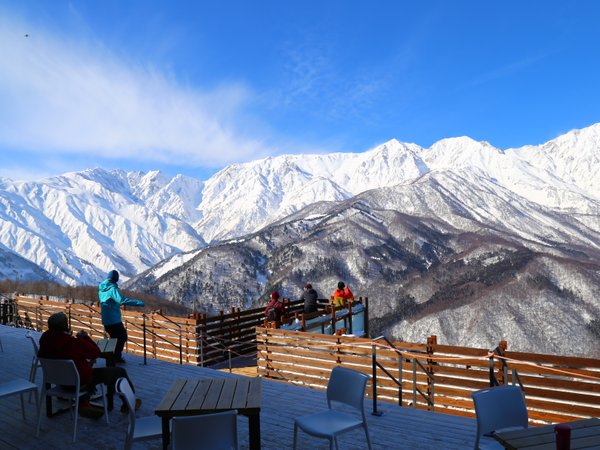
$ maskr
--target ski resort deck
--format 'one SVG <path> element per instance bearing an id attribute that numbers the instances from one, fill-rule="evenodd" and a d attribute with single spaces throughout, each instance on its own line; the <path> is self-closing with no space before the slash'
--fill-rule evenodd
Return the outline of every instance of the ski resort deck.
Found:
<path id="1" fill-rule="evenodd" d="M 43 416 L 40 437 L 35 438 L 36 414 L 34 402 L 26 403 L 26 422 L 22 419 L 18 397 L 0 398 L 0 449 L 123 449 L 127 423 L 127 418 L 119 412 L 120 400 L 115 400 L 116 406 L 109 416 L 110 424 L 106 425 L 105 421 L 80 418 L 78 425 L 77 444 L 71 444 L 72 421 L 68 413 L 49 418 Z M 370 406 L 367 401 L 365 405 L 373 448 L 378 450 L 391 449 L 472 449 L 475 436 L 475 419 L 448 415 L 409 408 L 402 408 L 390 403 L 381 403 L 379 408 L 384 414 L 378 417 L 370 414 Z M 295 417 L 312 413 L 326 408 L 325 392 L 318 390 L 262 379 L 261 438 L 262 449 L 270 450 L 291 448 L 293 441 L 293 425 Z M 136 387 L 137 395 L 143 402 L 137 417 L 154 415 L 154 410 L 174 381 L 181 378 L 198 379 L 239 376 L 215 370 L 191 365 L 182 365 L 151 359 L 144 366 L 142 356 L 126 355 L 126 368 Z M 25 338 L 28 330 L 0 325 L 0 338 L 3 349 L 0 353 L 0 383 L 16 377 L 27 378 L 33 353 L 31 343 Z M 366 449 L 365 434 L 358 430 L 344 435 L 339 439 L 340 449 Z M 300 434 L 299 449 L 328 449 L 327 441 Z M 248 449 L 248 419 L 240 416 L 238 420 L 238 433 L 241 449 Z M 134 449 L 162 449 L 161 440 L 134 442 Z M 37 383 L 41 384 L 41 372 L 37 371 Z"/>

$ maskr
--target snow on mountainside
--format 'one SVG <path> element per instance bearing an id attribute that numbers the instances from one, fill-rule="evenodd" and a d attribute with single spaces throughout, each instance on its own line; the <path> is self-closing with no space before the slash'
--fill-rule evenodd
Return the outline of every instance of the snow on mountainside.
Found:
<path id="1" fill-rule="evenodd" d="M 5 182 L 0 192 L 0 243 L 21 256 L 35 263 L 61 281 L 73 284 L 95 284 L 112 268 L 116 267 L 126 277 L 134 275 L 152 266 L 174 253 L 195 249 L 203 244 L 202 240 L 189 224 L 165 212 L 151 209 L 142 201 L 144 197 L 149 204 L 171 187 L 168 179 L 162 182 L 146 183 L 148 175 L 127 173 L 120 171 L 109 172 L 98 168 L 78 173 L 71 173 L 37 182 Z M 190 186 L 199 186 L 195 180 Z"/>
<path id="2" fill-rule="evenodd" d="M 363 192 L 401 185 L 408 187 L 426 181 L 436 199 L 419 198 L 419 194 L 403 197 L 389 207 L 446 221 L 459 228 L 474 218 L 505 232 L 517 234 L 521 238 L 548 245 L 598 245 L 591 234 L 600 231 L 598 204 L 600 200 L 600 124 L 569 133 L 540 146 L 501 151 L 488 143 L 461 137 L 441 140 L 428 149 L 394 140 L 362 153 L 340 153 L 316 155 L 284 155 L 227 167 L 205 182 L 184 176 L 169 177 L 159 172 L 130 172 L 93 169 L 32 182 L 18 182 L 0 179 L 0 245 L 36 264 L 60 280 L 71 284 L 94 283 L 112 266 L 122 271 L 125 278 L 141 273 L 171 255 L 201 249 L 205 243 L 243 237 L 318 202 L 343 202 Z M 505 210 L 487 200 L 487 193 L 497 191 L 511 208 Z M 456 182 L 458 174 L 468 180 L 468 187 Z M 473 198 L 466 204 L 462 190 Z M 542 214 L 534 205 L 546 208 Z"/>
<path id="3" fill-rule="evenodd" d="M 207 242 L 240 236 L 259 229 L 276 219 L 283 217 L 309 204 L 319 201 L 339 201 L 350 197 L 366 190 L 391 185 L 415 178 L 427 172 L 427 168 L 416 154 L 423 149 L 413 144 L 402 144 L 394 140 L 365 153 L 351 154 L 338 153 L 325 155 L 286 155 L 230 166 L 213 176 L 207 181 L 200 207 L 203 217 L 195 226 Z"/>
<path id="4" fill-rule="evenodd" d="M 357 295 L 369 295 L 372 335 L 384 334 L 409 341 L 421 341 L 435 333 L 442 343 L 493 348 L 502 339 L 507 339 L 512 350 L 596 356 L 600 338 L 593 319 L 600 314 L 600 232 L 583 227 L 579 228 L 576 218 L 561 224 L 561 216 L 551 209 L 513 195 L 489 181 L 482 183 L 474 173 L 458 174 L 452 171 L 436 171 L 410 183 L 368 191 L 343 202 L 322 202 L 313 204 L 250 235 L 204 248 L 179 267 L 158 273 L 153 270 L 131 280 L 128 286 L 168 297 L 191 307 L 213 313 L 235 306 L 245 308 L 264 304 L 273 288 L 290 298 L 298 298 L 303 284 L 309 280 L 324 298 L 330 295 L 339 279 L 345 280 Z"/>

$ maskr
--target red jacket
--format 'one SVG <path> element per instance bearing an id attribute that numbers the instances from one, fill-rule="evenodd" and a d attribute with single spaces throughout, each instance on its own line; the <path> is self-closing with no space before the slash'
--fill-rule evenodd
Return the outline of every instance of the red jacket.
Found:
<path id="1" fill-rule="evenodd" d="M 270 309 L 274 308 L 275 309 L 280 313 L 284 313 L 285 307 L 283 301 L 281 298 L 275 299 L 272 298 L 267 305 L 263 315 L 267 316 Z"/>
<path id="2" fill-rule="evenodd" d="M 40 341 L 40 346 L 38 356 L 43 358 L 58 359 L 73 359 L 79 373 L 81 386 L 83 386 L 91 380 L 92 374 L 92 367 L 93 361 L 100 356 L 100 350 L 93 340 L 89 336 L 81 337 L 75 337 L 68 333 L 58 331 L 48 330 L 42 334 Z"/>
<path id="3" fill-rule="evenodd" d="M 333 296 L 334 298 L 345 299 L 354 299 L 353 293 L 351 291 L 347 286 L 343 290 L 337 289 L 333 292 Z"/>

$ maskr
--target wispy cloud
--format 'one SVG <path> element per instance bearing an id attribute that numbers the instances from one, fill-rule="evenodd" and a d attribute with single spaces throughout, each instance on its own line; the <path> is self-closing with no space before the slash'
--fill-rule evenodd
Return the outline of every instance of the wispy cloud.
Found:
<path id="1" fill-rule="evenodd" d="M 326 45 L 307 36 L 304 41 L 287 42 L 281 48 L 285 71 L 283 86 L 273 97 L 278 107 L 289 108 L 297 108 L 332 121 L 347 117 L 360 118 L 371 115 L 373 106 L 390 85 L 390 77 L 385 67 L 370 67 L 368 74 L 355 67 L 344 67 L 344 63 L 336 59 L 336 49 L 331 45 Z"/>
<path id="2" fill-rule="evenodd" d="M 206 92 L 187 86 L 153 68 L 127 61 L 99 45 L 88 42 L 74 42 L 38 29 L 27 38 L 23 32 L 29 28 L 5 17 L 0 19 L 0 104 L 0 148 L 22 149 L 43 154 L 99 155 L 103 158 L 127 159 L 173 163 L 179 159 L 182 163 L 215 168 L 228 163 L 266 155 L 269 151 L 260 139 L 241 136 L 236 130 L 236 122 L 252 97 L 252 91 L 240 84 L 229 84 Z"/>

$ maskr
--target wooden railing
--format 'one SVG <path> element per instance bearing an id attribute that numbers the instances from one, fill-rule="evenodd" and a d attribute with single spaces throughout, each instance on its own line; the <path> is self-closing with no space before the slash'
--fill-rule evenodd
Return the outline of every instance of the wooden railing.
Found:
<path id="1" fill-rule="evenodd" d="M 196 328 L 196 321 L 192 319 L 165 316 L 157 312 L 149 313 L 127 310 L 123 310 L 122 319 L 128 333 L 128 340 L 125 348 L 125 352 L 174 362 L 198 364 L 199 360 L 197 351 Z M 98 306 L 75 303 L 69 300 L 62 301 L 53 301 L 21 296 L 17 296 L 15 300 L 17 312 L 17 325 L 42 331 L 47 329 L 47 320 L 49 316 L 57 312 L 65 312 L 69 319 L 70 327 L 74 333 L 84 329 L 94 340 L 106 337 L 101 321 L 100 309 Z"/>
<path id="2" fill-rule="evenodd" d="M 401 388 L 377 366 L 376 373 L 377 400 L 425 409 L 432 409 L 427 401 L 420 396 L 413 397 L 413 382 L 423 391 L 433 394 L 434 411 L 439 412 L 474 417 L 473 405 L 470 395 L 472 391 L 490 386 L 490 351 L 485 349 L 440 345 L 433 336 L 424 344 L 392 342 L 401 350 L 400 354 L 391 348 L 377 343 L 377 362 L 401 381 Z M 596 359 L 513 352 L 505 352 L 506 366 L 497 355 L 491 362 L 495 380 L 513 382 L 513 369 L 517 370 L 523 386 L 531 423 L 559 422 L 600 416 L 600 360 Z M 293 332 L 276 329 L 257 328 L 258 352 L 257 356 L 258 374 L 263 377 L 325 390 L 331 369 L 337 365 L 344 365 L 373 376 L 373 341 L 369 339 Z M 430 384 L 430 377 L 418 372 L 414 380 L 412 357 L 418 357 L 432 376 L 435 389 Z M 367 393 L 373 399 L 372 377 Z M 503 372 L 509 368 L 505 378 Z"/>
<path id="3" fill-rule="evenodd" d="M 125 348 L 126 352 L 169 361 L 208 366 L 224 361 L 231 357 L 253 354 L 256 350 L 256 327 L 265 324 L 264 307 L 242 311 L 238 308 L 232 308 L 230 312 L 211 316 L 200 314 L 191 314 L 186 318 L 163 315 L 160 311 L 145 312 L 139 308 L 128 309 L 124 307 L 122 313 L 122 319 L 128 333 L 128 340 Z M 42 331 L 47 329 L 47 320 L 50 315 L 63 310 L 68 316 L 71 328 L 74 332 L 85 329 L 95 340 L 106 336 L 101 321 L 100 309 L 97 304 L 89 305 L 79 303 L 72 299 L 54 299 L 50 300 L 46 297 L 15 296 L 16 313 L 12 320 L 22 326 Z M 299 300 L 293 301 L 286 300 L 286 315 L 290 321 L 303 311 L 303 302 Z M 327 304 L 328 299 L 318 299 L 320 306 Z"/>

